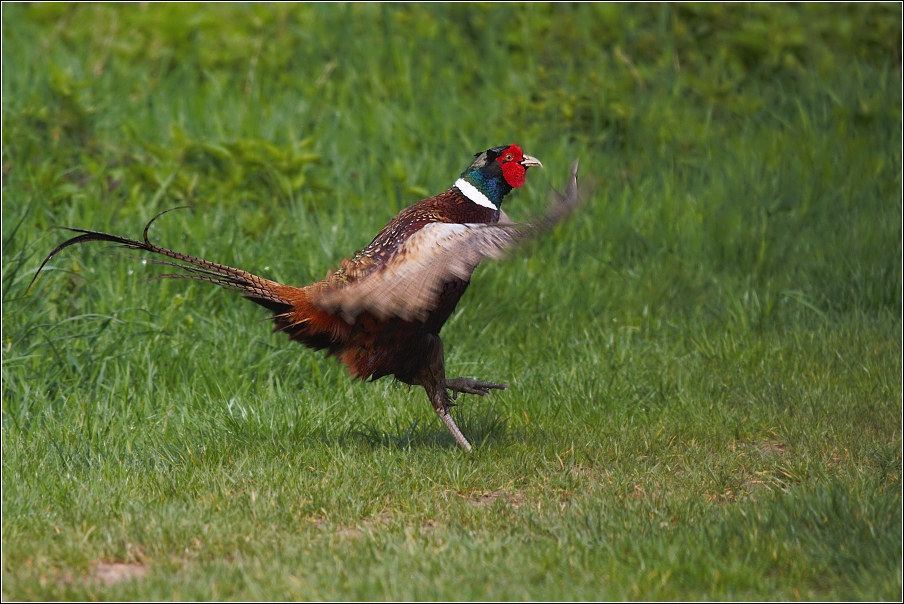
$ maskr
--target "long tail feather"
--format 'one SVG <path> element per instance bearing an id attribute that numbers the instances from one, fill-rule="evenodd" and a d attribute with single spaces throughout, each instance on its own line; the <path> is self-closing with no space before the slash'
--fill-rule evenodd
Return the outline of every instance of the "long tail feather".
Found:
<path id="1" fill-rule="evenodd" d="M 165 274 L 153 278 L 177 278 L 198 280 L 213 283 L 229 289 L 238 290 L 247 298 L 275 312 L 285 312 L 292 307 L 292 302 L 277 294 L 275 288 L 282 287 L 279 283 L 262 278 L 245 271 L 209 261 L 154 245 L 149 241 L 148 232 L 154 221 L 162 215 L 177 208 L 172 208 L 156 215 L 146 225 L 143 232 L 143 242 L 102 232 L 69 227 L 60 227 L 66 230 L 81 234 L 62 243 L 52 250 L 42 263 L 28 287 L 30 288 L 47 263 L 62 250 L 74 245 L 96 241 L 102 241 L 117 244 L 117 247 L 146 251 L 169 257 L 179 262 L 153 260 L 154 263 L 175 267 L 186 271 L 190 274 Z"/>

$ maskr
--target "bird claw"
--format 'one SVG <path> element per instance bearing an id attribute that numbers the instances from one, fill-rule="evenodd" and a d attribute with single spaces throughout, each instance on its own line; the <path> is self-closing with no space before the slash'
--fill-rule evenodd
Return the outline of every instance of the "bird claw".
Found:
<path id="1" fill-rule="evenodd" d="M 460 393 L 469 394 L 473 394 L 481 396 L 486 396 L 491 389 L 498 389 L 503 390 L 509 387 L 505 384 L 479 381 L 469 378 L 459 377 L 461 378 L 449 379 L 445 379 L 445 387 L 453 392 L 452 397 L 454 401 Z"/>

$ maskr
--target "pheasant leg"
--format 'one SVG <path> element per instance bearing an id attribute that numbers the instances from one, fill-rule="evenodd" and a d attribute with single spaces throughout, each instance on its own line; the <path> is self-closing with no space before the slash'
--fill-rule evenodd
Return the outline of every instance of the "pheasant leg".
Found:
<path id="1" fill-rule="evenodd" d="M 430 334 L 428 338 L 426 359 L 414 383 L 423 386 L 428 397 L 436 412 L 461 447 L 470 452 L 473 448 L 458 428 L 449 410 L 453 405 L 446 389 L 448 382 L 445 378 L 444 365 L 443 345 L 438 336 Z"/>

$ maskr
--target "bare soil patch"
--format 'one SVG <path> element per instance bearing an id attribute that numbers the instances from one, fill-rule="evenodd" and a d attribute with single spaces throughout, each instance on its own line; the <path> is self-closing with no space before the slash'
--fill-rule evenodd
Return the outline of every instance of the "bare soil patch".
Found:
<path id="1" fill-rule="evenodd" d="M 523 496 L 520 492 L 508 493 L 502 490 L 495 490 L 490 492 L 473 495 L 467 498 L 470 504 L 476 507 L 490 507 L 500 498 L 506 503 L 516 510 L 520 507 L 523 501 Z"/>
<path id="2" fill-rule="evenodd" d="M 100 563 L 96 568 L 90 577 L 90 581 L 100 583 L 109 586 L 126 581 L 134 580 L 142 578 L 148 574 L 149 570 L 146 566 L 134 563 Z"/>

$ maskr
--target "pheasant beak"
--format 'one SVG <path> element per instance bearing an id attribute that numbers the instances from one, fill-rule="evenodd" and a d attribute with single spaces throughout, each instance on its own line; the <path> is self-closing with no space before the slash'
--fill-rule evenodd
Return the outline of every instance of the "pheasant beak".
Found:
<path id="1" fill-rule="evenodd" d="M 531 167 L 538 167 L 542 168 L 543 166 L 541 162 L 537 159 L 531 156 L 527 155 L 523 155 L 523 160 L 519 163 L 526 168 Z"/>

